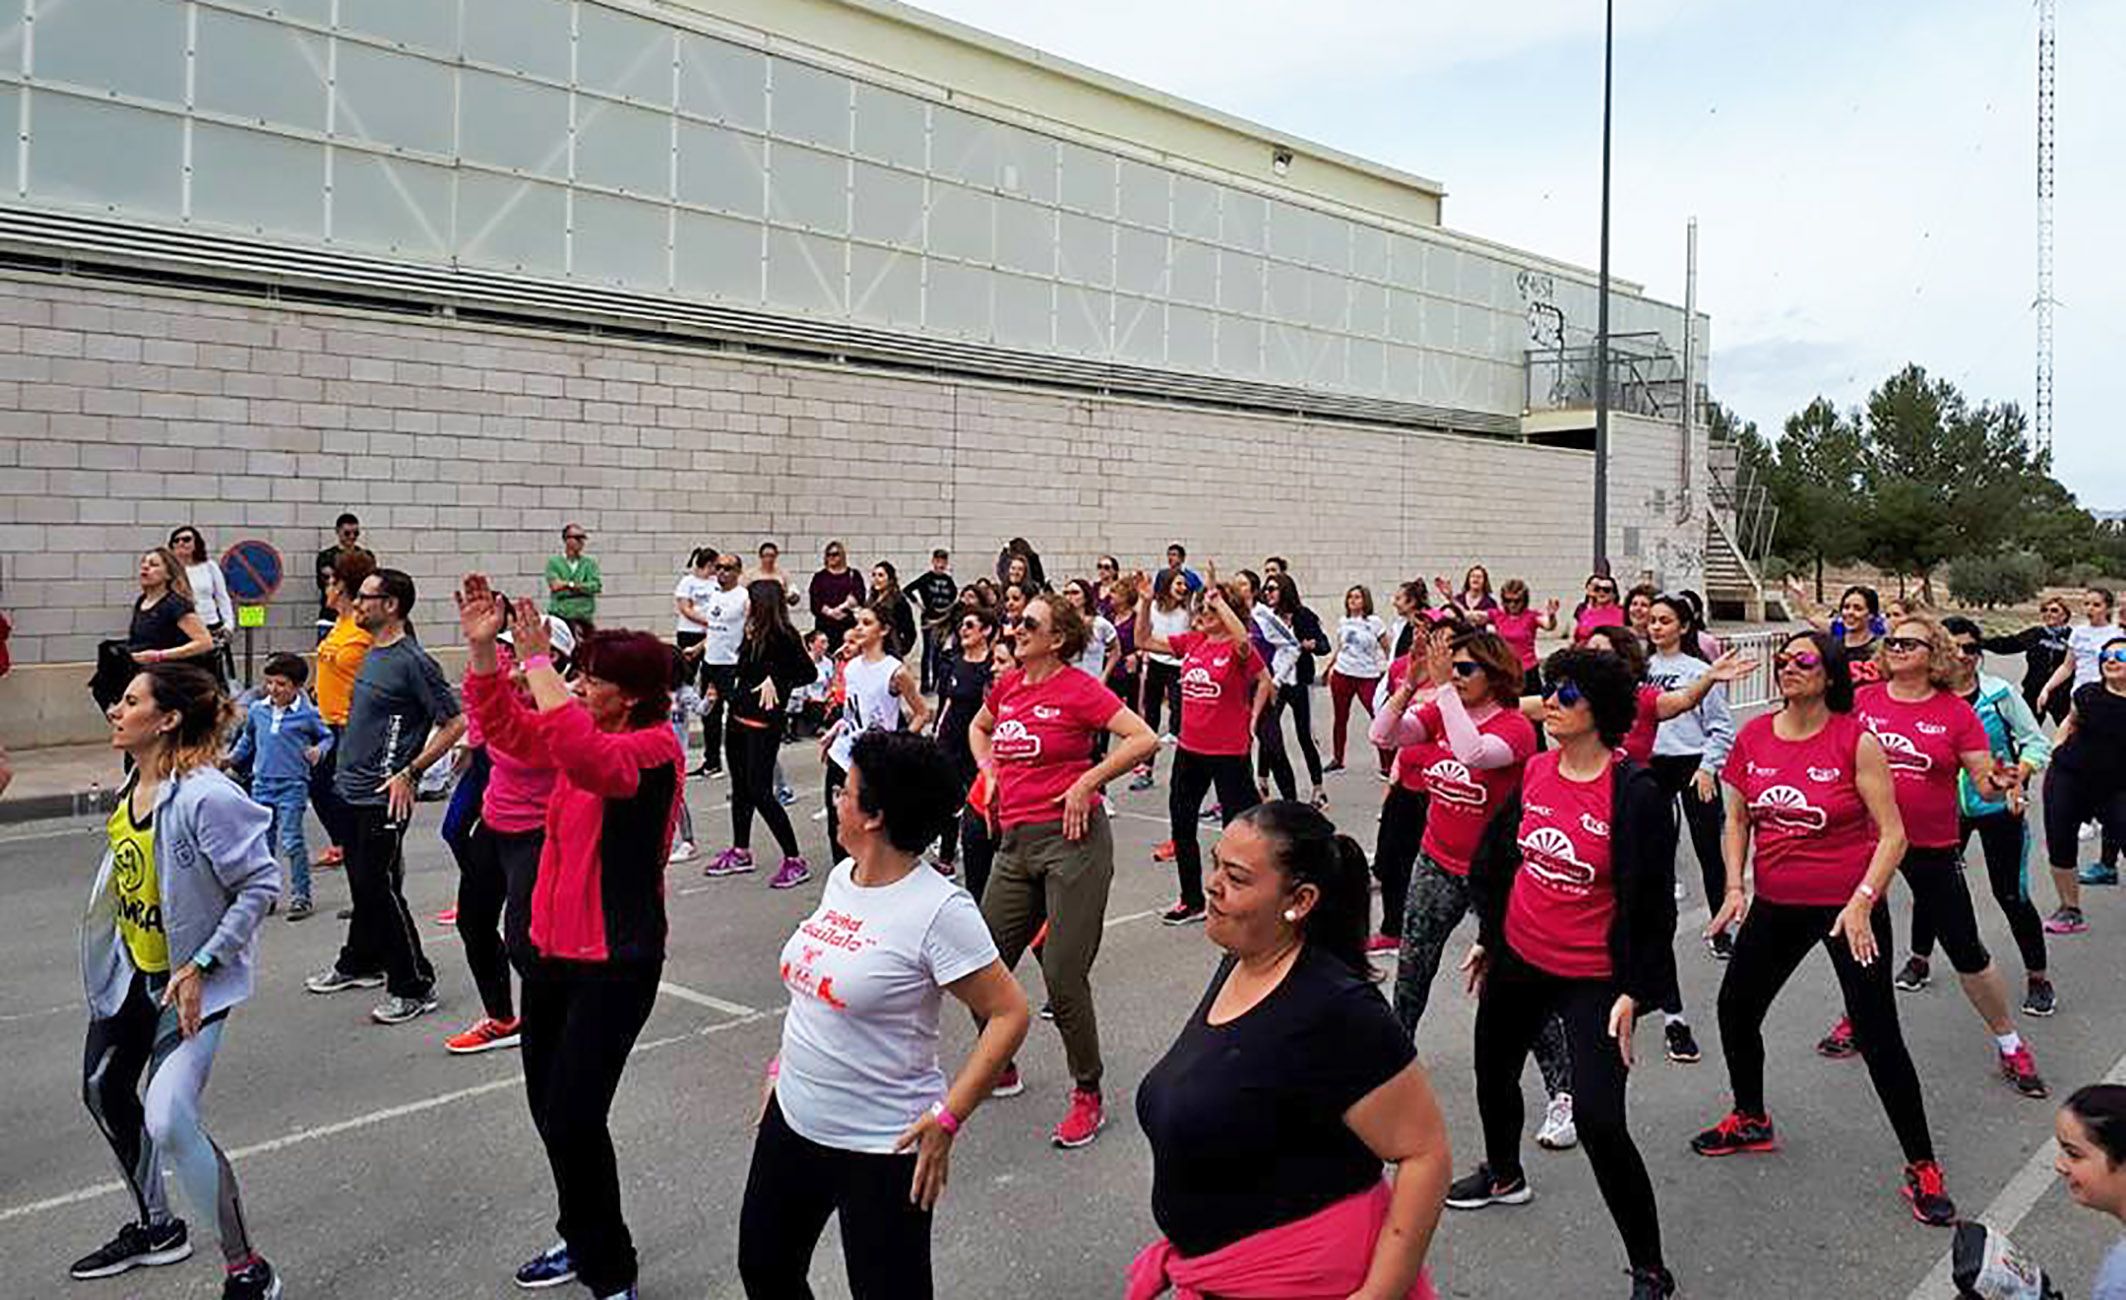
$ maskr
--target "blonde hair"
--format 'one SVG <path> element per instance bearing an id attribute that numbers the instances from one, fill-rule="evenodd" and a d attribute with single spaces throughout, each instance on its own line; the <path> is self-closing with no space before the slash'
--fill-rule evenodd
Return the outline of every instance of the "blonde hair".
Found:
<path id="1" fill-rule="evenodd" d="M 1952 639 L 1940 621 L 1931 613 L 1915 609 L 1892 621 L 1888 629 L 1889 636 L 1898 636 L 1900 628 L 1915 624 L 1924 629 L 1929 647 L 1928 682 L 1937 689 L 1950 689 L 1957 680 L 1958 664 Z"/>
<path id="2" fill-rule="evenodd" d="M 202 668 L 182 663 L 156 663 L 143 666 L 138 674 L 147 679 L 151 700 L 160 712 L 177 714 L 178 726 L 166 736 L 160 749 L 148 761 L 161 778 L 180 776 L 199 768 L 214 766 L 221 753 L 224 737 L 235 721 L 235 708 L 212 675 Z"/>
<path id="3" fill-rule="evenodd" d="M 191 587 L 184 563 L 179 560 L 169 546 L 157 546 L 148 549 L 146 553 L 156 555 L 163 565 L 167 576 L 169 590 L 179 596 L 188 603 L 192 603 L 195 597 Z"/>

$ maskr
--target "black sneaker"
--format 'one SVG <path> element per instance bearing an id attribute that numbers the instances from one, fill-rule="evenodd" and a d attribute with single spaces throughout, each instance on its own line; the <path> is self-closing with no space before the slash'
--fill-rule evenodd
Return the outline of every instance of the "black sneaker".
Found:
<path id="1" fill-rule="evenodd" d="M 251 1263 L 244 1268 L 226 1275 L 222 1294 L 223 1300 L 279 1300 L 283 1293 L 283 1284 L 268 1261 L 261 1257 L 254 1257 Z"/>
<path id="2" fill-rule="evenodd" d="M 1748 1152 L 1768 1152 L 1776 1149 L 1777 1143 L 1772 1122 L 1767 1115 L 1752 1116 L 1734 1110 L 1711 1129 L 1702 1132 L 1692 1138 L 1690 1144 L 1693 1151 L 1703 1156 L 1715 1157 Z"/>
<path id="3" fill-rule="evenodd" d="M 1523 1174 L 1504 1184 L 1496 1180 L 1488 1164 L 1479 1164 L 1471 1173 L 1451 1184 L 1445 1200 L 1446 1207 L 1465 1210 L 1479 1209 L 1494 1204 L 1519 1205 L 1528 1203 L 1532 1198 L 1532 1190 Z"/>
<path id="4" fill-rule="evenodd" d="M 310 898 L 299 896 L 291 900 L 286 915 L 286 921 L 291 922 L 299 922 L 311 916 L 314 910 L 314 904 Z"/>
<path id="5" fill-rule="evenodd" d="M 2048 1017 L 2055 1014 L 2057 1001 L 2054 986 L 2047 978 L 2032 977 L 2029 981 L 2022 1007 L 2023 1013 L 2036 1017 Z"/>
<path id="6" fill-rule="evenodd" d="M 1200 905 L 1192 905 L 1177 901 L 1173 906 L 1160 914 L 1161 923 L 1168 926 L 1179 926 L 1202 922 L 1205 918 L 1205 908 Z"/>
<path id="7" fill-rule="evenodd" d="M 1906 962 L 1893 979 L 1894 986 L 1900 991 L 1915 992 L 1923 990 L 1931 984 L 1930 965 L 1927 959 L 1913 955 Z"/>
<path id="8" fill-rule="evenodd" d="M 521 1289 L 544 1289 L 564 1285 L 576 1279 L 576 1273 L 570 1250 L 565 1242 L 557 1242 L 518 1268 L 514 1275 L 515 1284 Z"/>
<path id="9" fill-rule="evenodd" d="M 432 991 L 413 997 L 391 996 L 371 1010 L 371 1019 L 381 1025 L 394 1025 L 406 1022 L 437 1009 L 439 1001 Z"/>
<path id="10" fill-rule="evenodd" d="M 1677 1021 L 1668 1023 L 1665 1027 L 1666 1053 L 1670 1062 L 1681 1064 L 1695 1064 L 1701 1060 L 1701 1052 L 1688 1022 Z"/>
<path id="11" fill-rule="evenodd" d="M 119 1275 L 136 1267 L 169 1265 L 187 1259 L 192 1253 L 185 1221 L 173 1218 L 162 1224 L 147 1226 L 132 1221 L 123 1225 L 111 1241 L 70 1265 L 70 1276 L 81 1281 Z"/>
<path id="12" fill-rule="evenodd" d="M 1663 1267 L 1656 1266 L 1649 1268 L 1633 1268 L 1629 1274 L 1634 1284 L 1629 1300 L 1665 1300 L 1674 1295 L 1676 1287 L 1673 1276 Z"/>
<path id="13" fill-rule="evenodd" d="M 1715 933 L 1705 942 L 1711 956 L 1717 961 L 1729 961 L 1732 957 L 1734 948 L 1733 937 L 1729 931 L 1723 930 Z"/>
<path id="14" fill-rule="evenodd" d="M 1053 1022 L 1055 1018 L 1054 1011 L 1051 1002 L 1045 1001 L 1040 1006 L 1038 1014 L 1041 1020 Z"/>

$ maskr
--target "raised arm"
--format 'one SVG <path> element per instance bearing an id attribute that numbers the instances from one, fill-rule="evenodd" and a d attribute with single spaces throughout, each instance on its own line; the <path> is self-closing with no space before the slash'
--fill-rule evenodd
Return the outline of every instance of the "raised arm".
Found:
<path id="1" fill-rule="evenodd" d="M 1665 721 L 1696 708 L 1715 686 L 1738 680 L 1759 667 L 1757 659 L 1745 658 L 1735 651 L 1729 651 L 1716 658 L 1707 671 L 1690 684 L 1661 694 L 1656 705 L 1656 720 Z"/>
<path id="2" fill-rule="evenodd" d="M 1510 766 L 1516 757 L 1512 748 L 1503 738 L 1482 733 L 1461 700 L 1458 691 L 1447 689 L 1439 692 L 1435 699 L 1441 718 L 1446 740 L 1457 759 L 1472 768 L 1486 770 Z"/>

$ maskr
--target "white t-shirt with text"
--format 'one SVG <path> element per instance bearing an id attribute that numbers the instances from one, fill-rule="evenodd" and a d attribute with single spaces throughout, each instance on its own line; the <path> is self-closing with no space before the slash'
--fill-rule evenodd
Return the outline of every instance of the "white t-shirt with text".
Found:
<path id="1" fill-rule="evenodd" d="M 737 663 L 751 597 L 744 586 L 736 586 L 727 591 L 713 581 L 706 595 L 697 598 L 708 617 L 707 637 L 703 653 L 703 662 L 712 665 L 732 665 Z"/>
<path id="2" fill-rule="evenodd" d="M 673 593 L 676 600 L 692 602 L 697 605 L 706 605 L 709 594 L 719 589 L 713 577 L 699 577 L 690 571 L 680 576 Z M 675 609 L 675 633 L 689 633 L 700 634 L 706 631 L 705 627 L 678 614 Z"/>

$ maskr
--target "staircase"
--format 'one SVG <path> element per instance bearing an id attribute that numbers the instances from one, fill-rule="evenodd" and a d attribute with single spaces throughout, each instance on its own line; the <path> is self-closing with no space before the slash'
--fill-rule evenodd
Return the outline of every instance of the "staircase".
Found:
<path id="1" fill-rule="evenodd" d="M 1783 618 L 1785 610 L 1768 601 L 1762 574 L 1778 515 L 1767 490 L 1741 462 L 1736 445 L 1718 438 L 1709 444 L 1705 524 L 1705 579 L 1709 613 L 1716 619 L 1738 619 L 1753 623 L 1765 621 L 1775 610 Z"/>

